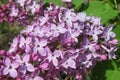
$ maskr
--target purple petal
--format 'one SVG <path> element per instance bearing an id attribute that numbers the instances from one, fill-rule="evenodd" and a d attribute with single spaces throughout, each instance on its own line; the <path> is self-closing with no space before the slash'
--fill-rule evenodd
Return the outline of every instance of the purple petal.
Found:
<path id="1" fill-rule="evenodd" d="M 28 36 L 26 39 L 26 43 L 29 44 L 32 42 L 32 38 Z"/>
<path id="2" fill-rule="evenodd" d="M 14 68 L 18 68 L 19 66 L 20 65 L 16 62 L 15 62 L 10 65 Z"/>
<path id="3" fill-rule="evenodd" d="M 40 49 L 39 47 L 39 51 L 38 51 L 41 56 L 46 56 L 46 50 L 45 49 L 41 47 Z"/>
<path id="4" fill-rule="evenodd" d="M 3 75 L 7 75 L 9 72 L 9 67 L 7 67 L 3 69 Z"/>
<path id="5" fill-rule="evenodd" d="M 96 42 L 98 40 L 98 36 L 97 35 L 93 35 L 93 38 Z"/>
<path id="6" fill-rule="evenodd" d="M 36 80 L 45 80 L 41 77 L 37 76 L 33 79 Z"/>
<path id="7" fill-rule="evenodd" d="M 53 54 L 54 54 L 55 58 L 56 57 L 62 56 L 62 51 L 58 50 L 55 50 Z"/>
<path id="8" fill-rule="evenodd" d="M 11 62 L 9 58 L 6 58 L 5 60 L 5 64 L 6 66 L 10 66 L 11 64 Z"/>
<path id="9" fill-rule="evenodd" d="M 25 38 L 22 36 L 20 36 L 20 42 L 19 47 L 22 48 L 24 46 L 25 42 Z"/>
<path id="10" fill-rule="evenodd" d="M 76 64 L 74 60 L 69 58 L 68 61 L 68 63 L 69 67 L 74 68 L 76 68 Z"/>
<path id="11" fill-rule="evenodd" d="M 30 54 L 26 54 L 25 56 L 24 54 L 23 61 L 24 62 L 29 62 L 30 58 Z"/>
<path id="12" fill-rule="evenodd" d="M 54 66 L 58 66 L 58 61 L 54 56 L 52 60 L 52 61 L 54 65 Z"/>
<path id="13" fill-rule="evenodd" d="M 17 71 L 14 69 L 10 69 L 10 76 L 13 78 L 17 77 Z"/>
<path id="14" fill-rule="evenodd" d="M 27 66 L 27 70 L 30 72 L 33 72 L 35 69 L 33 65 L 28 63 L 25 65 Z"/>
<path id="15" fill-rule="evenodd" d="M 43 47 L 47 45 L 47 40 L 45 39 L 40 41 L 40 46 L 44 46 Z"/>
<path id="16" fill-rule="evenodd" d="M 48 63 L 44 63 L 40 65 L 40 68 L 44 69 L 42 70 L 47 70 L 48 68 Z"/>

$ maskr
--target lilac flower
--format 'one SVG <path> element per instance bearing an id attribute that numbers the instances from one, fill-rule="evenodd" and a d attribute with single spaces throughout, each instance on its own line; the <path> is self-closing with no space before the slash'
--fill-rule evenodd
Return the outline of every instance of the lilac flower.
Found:
<path id="1" fill-rule="evenodd" d="M 66 10 L 65 13 L 65 15 L 63 17 L 63 21 L 65 21 L 67 25 L 68 26 L 72 27 L 72 22 L 75 18 L 76 14 L 74 13 L 70 10 Z"/>
<path id="2" fill-rule="evenodd" d="M 110 31 L 113 29 L 113 26 L 109 26 L 111 27 L 106 28 L 104 32 L 106 34 L 104 34 L 106 42 L 107 41 L 111 39 L 109 38 L 114 38 L 116 36 L 114 32 Z"/>
<path id="3" fill-rule="evenodd" d="M 53 24 L 51 24 L 51 30 L 53 30 L 53 37 L 58 37 L 60 33 L 61 34 L 62 34 L 66 32 L 67 30 L 63 27 L 65 27 L 65 24 L 63 23 L 61 23 L 57 25 Z"/>
<path id="4" fill-rule="evenodd" d="M 49 62 L 52 62 L 54 66 L 58 66 L 58 59 L 56 58 L 59 58 L 62 54 L 62 52 L 58 50 L 56 50 L 52 53 L 49 49 L 48 54 L 49 52 L 47 60 L 48 58 Z"/>
<path id="5" fill-rule="evenodd" d="M 36 1 L 34 1 L 33 0 L 32 5 L 30 5 L 32 4 L 28 5 L 28 9 L 30 9 L 32 13 L 32 14 L 36 14 L 35 13 L 40 7 L 40 5 L 36 4 Z"/>
<path id="6" fill-rule="evenodd" d="M 35 38 L 35 42 L 33 51 L 35 52 L 33 53 L 38 53 L 42 56 L 46 56 L 47 52 L 46 54 L 46 51 L 44 47 L 47 45 L 47 40 L 46 39 L 42 39 L 40 40 L 37 38 Z"/>
<path id="7" fill-rule="evenodd" d="M 75 59 L 71 57 L 65 61 L 62 65 L 64 68 L 68 69 L 68 67 L 72 68 L 76 68 L 76 62 L 73 60 Z"/>
<path id="8" fill-rule="evenodd" d="M 96 42 L 91 42 L 88 40 L 84 40 L 85 42 L 84 48 L 87 50 L 88 48 L 91 52 L 95 52 L 95 48 Z"/>
<path id="9" fill-rule="evenodd" d="M 93 64 L 92 59 L 94 59 L 98 57 L 98 55 L 96 54 L 88 54 L 86 57 L 85 63 L 84 61 L 83 64 L 86 65 L 84 66 L 88 68 L 92 66 Z"/>
<path id="10" fill-rule="evenodd" d="M 100 46 L 108 53 L 108 55 L 109 59 L 113 59 L 111 58 L 116 59 L 116 56 L 114 52 L 117 50 L 117 47 L 110 47 L 110 49 L 103 45 Z"/>
<path id="11" fill-rule="evenodd" d="M 35 70 L 33 65 L 30 63 L 29 64 L 30 58 L 30 54 L 27 54 L 23 56 L 21 60 L 20 58 L 18 61 L 20 64 L 19 70 L 22 72 L 24 73 L 22 74 L 25 74 L 27 69 L 29 72 L 33 72 Z"/>
<path id="12" fill-rule="evenodd" d="M 30 52 L 31 50 L 32 38 L 31 37 L 27 37 L 26 39 L 22 36 L 20 36 L 20 42 L 19 47 L 21 48 L 25 48 L 26 53 L 27 52 Z"/>
<path id="13" fill-rule="evenodd" d="M 19 41 L 19 37 L 15 37 L 13 40 L 13 43 L 12 43 L 8 52 L 8 53 L 12 53 L 16 51 L 18 46 Z"/>
<path id="14" fill-rule="evenodd" d="M 46 23 L 47 23 L 49 19 L 49 15 L 45 13 L 44 16 L 41 17 L 40 22 L 41 22 L 40 25 L 42 26 Z"/>
<path id="15" fill-rule="evenodd" d="M 76 17 L 76 20 L 78 20 L 82 22 L 86 21 L 86 13 L 84 12 L 80 12 L 82 13 L 78 13 Z"/>
<path id="16" fill-rule="evenodd" d="M 14 7 L 16 6 L 14 4 L 11 8 L 11 13 L 9 15 L 12 17 L 17 17 L 19 12 L 18 8 Z"/>
<path id="17" fill-rule="evenodd" d="M 5 66 L 5 68 L 3 70 L 3 75 L 5 75 L 9 74 L 10 76 L 10 77 L 14 78 L 17 77 L 18 72 L 17 71 L 18 66 L 19 68 L 19 64 L 15 62 L 13 62 L 9 59 L 11 58 L 6 58 L 4 62 Z"/>
<path id="18" fill-rule="evenodd" d="M 21 7 L 24 7 L 26 0 L 16 0 L 16 2 L 20 4 Z"/>
<path id="19" fill-rule="evenodd" d="M 39 66 L 39 67 L 44 70 L 48 70 L 49 69 L 48 66 L 50 64 L 46 63 L 44 63 Z M 51 59 L 50 58 L 50 60 L 51 60 Z"/>
<path id="20" fill-rule="evenodd" d="M 74 54 L 76 55 L 70 57 L 64 62 L 63 62 L 62 66 L 67 69 L 68 69 L 68 67 L 75 69 L 76 69 L 76 63 L 75 59 L 78 57 L 78 54 Z M 77 50 L 74 52 L 79 52 Z M 71 52 L 73 53 L 73 49 Z"/>
<path id="21" fill-rule="evenodd" d="M 98 29 L 98 27 L 92 26 L 91 25 L 91 30 L 89 34 L 92 35 L 94 41 L 97 41 L 98 39 L 98 35 L 102 33 L 102 30 Z"/>

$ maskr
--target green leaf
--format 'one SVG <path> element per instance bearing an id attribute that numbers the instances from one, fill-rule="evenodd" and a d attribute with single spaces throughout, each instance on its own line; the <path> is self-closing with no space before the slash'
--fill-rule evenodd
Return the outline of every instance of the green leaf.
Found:
<path id="1" fill-rule="evenodd" d="M 107 69 L 106 73 L 105 77 L 106 75 L 106 80 L 119 80 L 120 78 L 120 71 L 116 70 L 108 70 Z"/>
<path id="2" fill-rule="evenodd" d="M 84 1 L 85 0 L 74 0 L 71 2 L 75 5 L 74 9 L 79 9 L 81 5 Z"/>
<path id="3" fill-rule="evenodd" d="M 119 44 L 120 46 L 120 25 L 118 25 L 114 28 L 113 32 L 115 32 L 116 36 L 117 40 L 118 38 Z"/>
<path id="4" fill-rule="evenodd" d="M 91 3 L 90 1 L 88 8 L 86 10 L 87 15 L 91 15 L 92 14 L 98 17 L 101 17 L 102 18 L 102 22 L 105 23 L 111 19 L 113 19 L 118 15 L 118 11 L 113 9 L 108 3 L 104 3 L 97 1 L 92 1 Z"/>
<path id="5" fill-rule="evenodd" d="M 61 0 L 42 0 L 43 2 L 50 3 L 51 2 L 55 4 L 55 5 L 62 6 L 63 4 Z"/>
<path id="6" fill-rule="evenodd" d="M 90 80 L 119 80 L 120 78 L 120 67 L 119 63 L 115 60 L 116 61 L 111 60 L 107 60 L 107 61 L 97 63 L 97 64 L 93 70 L 92 73 L 92 79 Z"/>
<path id="7" fill-rule="evenodd" d="M 42 1 L 48 3 L 52 2 L 56 5 L 61 6 L 63 6 L 63 4 L 62 0 L 44 0 Z M 74 9 L 79 9 L 81 5 L 84 1 L 85 0 L 73 0 L 72 3 L 73 4 L 75 5 Z"/>

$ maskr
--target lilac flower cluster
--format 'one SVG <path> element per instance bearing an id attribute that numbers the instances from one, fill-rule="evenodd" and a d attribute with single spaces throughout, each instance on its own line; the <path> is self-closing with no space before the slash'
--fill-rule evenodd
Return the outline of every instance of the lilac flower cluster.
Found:
<path id="1" fill-rule="evenodd" d="M 18 36 L 14 38 L 8 51 L 0 50 L 0 55 L 2 55 L 2 59 L 0 61 L 0 79 L 9 79 L 7 80 L 14 78 L 17 80 L 59 80 L 60 76 L 62 75 L 76 77 L 76 80 L 84 80 L 84 76 L 87 72 L 87 70 L 92 70 L 92 69 L 98 61 L 103 61 L 107 59 L 115 59 L 116 57 L 114 53 L 117 49 L 117 46 L 118 42 L 115 38 L 115 34 L 112 31 L 113 26 L 105 27 L 101 24 L 101 19 L 97 17 L 91 16 L 86 16 L 86 13 L 84 12 L 79 13 L 75 13 L 75 11 L 71 9 L 72 10 L 62 7 L 55 6 L 51 3 L 49 8 L 48 6 L 43 12 L 42 11 L 43 15 L 37 16 L 35 16 L 33 21 L 27 25 L 26 29 L 22 31 L 21 32 Z M 24 2 L 27 0 L 19 0 L 17 1 L 20 5 L 20 6 L 24 7 L 26 3 Z M 34 14 L 35 10 L 38 6 L 34 4 L 34 7 L 29 7 L 30 11 Z M 15 14 L 13 15 L 16 15 L 16 11 Z"/>
<path id="2" fill-rule="evenodd" d="M 9 3 L 7 4 L 2 4 L 0 7 L 0 23 L 5 22 L 9 22 L 10 24 L 14 24 L 15 21 L 17 21 L 19 25 L 23 25 L 22 26 L 29 24 L 32 18 L 34 18 L 35 15 L 42 15 L 42 7 L 43 5 L 40 0 L 37 4 L 36 1 L 37 0 L 26 0 L 28 1 L 24 0 L 14 0 L 16 1 L 12 0 L 9 0 Z"/>

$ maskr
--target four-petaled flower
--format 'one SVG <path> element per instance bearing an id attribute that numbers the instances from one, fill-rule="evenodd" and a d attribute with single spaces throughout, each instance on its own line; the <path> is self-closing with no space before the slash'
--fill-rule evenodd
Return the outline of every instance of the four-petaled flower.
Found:
<path id="1" fill-rule="evenodd" d="M 34 72 L 35 68 L 34 67 L 30 62 L 29 64 L 30 58 L 30 54 L 26 54 L 21 58 L 23 59 L 19 59 L 16 61 L 18 61 L 20 65 L 19 69 L 21 73 L 22 72 L 24 74 L 26 74 L 26 70 L 30 72 Z"/>
<path id="2" fill-rule="evenodd" d="M 38 53 L 42 56 L 46 56 L 47 52 L 46 54 L 45 46 L 47 45 L 47 40 L 46 39 L 40 40 L 37 38 L 35 38 L 35 42 L 34 47 L 33 49 L 34 53 Z"/>
<path id="3" fill-rule="evenodd" d="M 17 71 L 18 66 L 19 68 L 19 64 L 18 63 L 13 61 L 13 63 L 10 59 L 10 58 L 7 57 L 4 62 L 5 67 L 4 67 L 3 71 L 3 75 L 5 75 L 9 74 L 10 76 L 10 77 L 14 78 L 17 77 L 18 72 Z"/>

